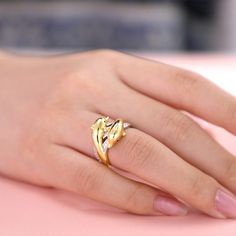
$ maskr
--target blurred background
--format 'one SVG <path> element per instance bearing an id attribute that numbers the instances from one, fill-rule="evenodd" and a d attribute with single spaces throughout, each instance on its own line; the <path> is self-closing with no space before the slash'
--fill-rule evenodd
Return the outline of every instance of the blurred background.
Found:
<path id="1" fill-rule="evenodd" d="M 236 0 L 157 0 L 127 0 L 123 1 L 113 0 L 80 0 L 68 1 L 64 0 L 50 1 L 34 0 L 22 1 L 0 0 L 0 48 L 6 48 L 48 50 L 48 49 L 59 50 L 78 50 L 104 48 L 127 50 L 146 51 L 150 52 L 155 51 L 217 51 L 236 52 Z"/>

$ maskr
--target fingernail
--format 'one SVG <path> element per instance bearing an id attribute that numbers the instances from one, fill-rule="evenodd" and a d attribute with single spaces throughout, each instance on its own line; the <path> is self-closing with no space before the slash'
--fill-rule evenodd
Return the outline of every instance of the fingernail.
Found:
<path id="1" fill-rule="evenodd" d="M 154 210 L 158 212 L 162 213 L 166 215 L 174 215 L 172 216 L 181 215 L 186 215 L 188 212 L 188 208 L 183 204 L 175 200 L 168 197 L 161 196 L 157 196 L 155 200 L 154 201 Z"/>
<path id="2" fill-rule="evenodd" d="M 232 196 L 225 192 L 219 189 L 218 191 L 217 189 L 215 200 L 217 210 L 221 212 L 224 215 L 229 218 L 236 218 L 236 197 Z"/>

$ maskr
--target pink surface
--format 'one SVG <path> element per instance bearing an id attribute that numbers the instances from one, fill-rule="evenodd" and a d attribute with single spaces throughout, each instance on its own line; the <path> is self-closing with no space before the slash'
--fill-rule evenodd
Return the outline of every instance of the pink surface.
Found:
<path id="1" fill-rule="evenodd" d="M 124 213 L 112 208 L 84 198 L 80 196 L 59 190 L 47 189 L 20 182 L 2 177 L 0 177 L 0 236 L 22 235 L 26 236 L 49 235 L 54 235 L 58 236 L 63 235 L 69 236 L 78 235 L 143 235 L 201 235 L 236 235 L 236 220 L 218 220 L 199 213 L 192 213 L 186 217 L 144 216 L 138 216 Z M 194 69 L 204 74 L 232 92 L 236 91 L 231 89 L 236 87 L 235 81 L 236 69 L 234 69 L 236 58 L 232 57 L 188 56 L 160 56 L 164 61 L 173 63 Z M 236 138 L 218 127 L 209 127 L 212 131 L 213 135 L 227 148 L 236 154 Z"/>

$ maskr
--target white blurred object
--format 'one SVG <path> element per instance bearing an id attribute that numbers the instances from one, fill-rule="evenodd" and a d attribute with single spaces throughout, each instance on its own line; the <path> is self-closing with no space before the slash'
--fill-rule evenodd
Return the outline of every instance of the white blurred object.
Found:
<path id="1" fill-rule="evenodd" d="M 233 51 L 236 52 L 236 16 L 235 12 L 236 8 L 236 0 L 227 0 L 223 1 L 219 1 L 218 10 L 218 18 L 216 28 L 217 26 L 217 32 L 216 37 L 217 37 L 216 41 L 217 47 L 221 50 Z"/>
<path id="2" fill-rule="evenodd" d="M 187 69 L 194 71 L 201 74 L 235 96 L 236 96 L 236 56 L 222 53 L 220 54 L 157 54 L 145 53 L 147 54 L 142 54 L 142 56 L 169 64 L 170 64 Z"/>

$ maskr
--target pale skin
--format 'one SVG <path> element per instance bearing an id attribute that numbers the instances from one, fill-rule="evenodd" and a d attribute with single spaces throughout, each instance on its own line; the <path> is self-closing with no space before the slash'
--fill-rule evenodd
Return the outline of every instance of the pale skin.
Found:
<path id="1" fill-rule="evenodd" d="M 5 176 L 41 186 L 65 189 L 85 196 L 132 213 L 143 215 L 186 215 L 190 206 L 214 218 L 236 218 L 236 213 L 232 209 L 236 207 L 218 206 L 216 199 L 217 191 L 221 190 L 230 196 L 230 202 L 236 193 L 236 158 L 223 148 L 204 130 L 194 121 L 181 111 L 183 110 L 224 128 L 236 135 L 236 102 L 235 98 L 201 76 L 195 73 L 169 65 L 109 50 L 98 50 L 68 55 L 52 57 L 37 57 L 13 55 L 0 51 L 0 128 L 1 132 L 0 137 L 0 173 Z M 109 150 L 110 163 L 114 167 L 133 174 L 146 183 L 142 183 L 129 178 L 98 162 L 94 157 L 90 126 L 100 116 L 108 116 L 113 119 L 122 118 L 132 124 L 132 128 L 126 129 L 126 135 Z"/>

